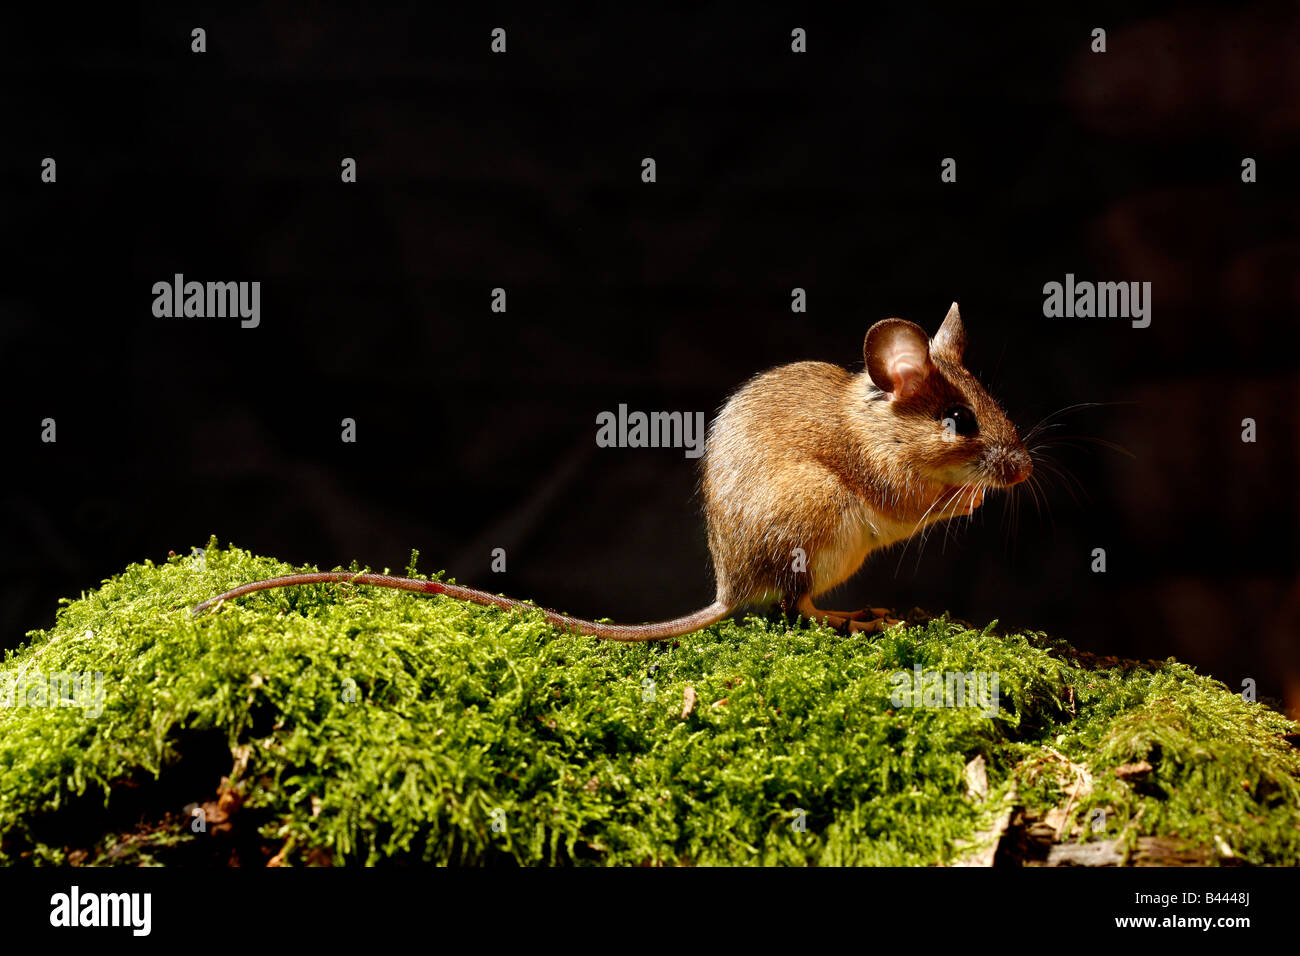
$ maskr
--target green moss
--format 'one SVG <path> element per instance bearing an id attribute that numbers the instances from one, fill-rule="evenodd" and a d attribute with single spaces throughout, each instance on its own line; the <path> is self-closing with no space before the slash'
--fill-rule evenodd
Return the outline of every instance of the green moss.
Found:
<path id="1" fill-rule="evenodd" d="M 1014 787 L 1027 814 L 1065 804 L 1068 779 L 1043 770 L 1060 756 L 1091 771 L 1095 786 L 1069 808 L 1071 819 L 1091 825 L 1093 810 L 1105 810 L 1104 835 L 1132 844 L 1141 835 L 1173 836 L 1257 863 L 1300 865 L 1300 751 L 1282 739 L 1296 724 L 1171 660 L 1153 670 L 1086 669 L 1040 634 L 1001 635 L 940 619 L 870 637 L 757 619 L 724 623 L 674 643 L 621 645 L 555 632 L 536 612 L 506 612 L 386 590 L 330 585 L 257 593 L 195 620 L 189 606 L 235 584 L 290 571 L 289 566 L 210 542 L 201 568 L 190 555 L 136 565 L 61 609 L 54 629 L 35 633 L 0 665 L 0 690 L 18 674 L 103 673 L 103 713 L 72 706 L 0 707 L 0 862 L 187 862 L 223 837 L 191 831 L 189 804 L 216 803 L 223 775 L 238 805 L 226 825 L 259 863 L 278 850 L 288 862 L 925 864 L 948 863 L 989 824 Z M 974 708 L 895 706 L 895 673 L 929 671 L 997 673 L 1001 706 L 993 717 Z M 969 797 L 963 770 L 979 754 L 988 763 L 989 799 Z M 1115 768 L 1145 759 L 1153 767 L 1138 780 L 1116 777 Z M 1088 825 L 1076 829 L 1076 839 L 1102 838 Z M 683 718 L 688 686 L 698 701 Z"/>

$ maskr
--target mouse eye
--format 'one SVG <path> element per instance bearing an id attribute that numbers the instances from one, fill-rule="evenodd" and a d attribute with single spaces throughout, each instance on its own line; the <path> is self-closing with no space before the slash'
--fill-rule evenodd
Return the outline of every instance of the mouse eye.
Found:
<path id="1" fill-rule="evenodd" d="M 942 413 L 941 420 L 942 426 L 949 435 L 958 435 L 964 437 L 970 437 L 978 434 L 978 424 L 974 412 L 967 406 L 953 406 Z"/>

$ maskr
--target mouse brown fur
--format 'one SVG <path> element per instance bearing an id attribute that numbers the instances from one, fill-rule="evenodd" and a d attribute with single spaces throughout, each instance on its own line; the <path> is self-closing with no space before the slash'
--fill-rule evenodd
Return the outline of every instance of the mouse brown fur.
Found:
<path id="1" fill-rule="evenodd" d="M 912 323 L 890 318 L 872 327 L 864 343 L 865 370 L 856 374 L 824 362 L 800 362 L 775 368 L 753 378 L 731 397 L 713 423 L 706 446 L 702 489 L 719 601 L 732 607 L 783 600 L 809 617 L 830 617 L 835 624 L 852 615 L 818 610 L 812 600 L 852 576 L 871 552 L 917 533 L 929 524 L 973 511 L 986 489 L 1009 486 L 1028 477 L 1033 467 L 1017 432 L 998 405 L 961 363 L 966 337 L 955 302 L 932 342 Z M 970 410 L 975 430 L 945 421 L 945 413 L 959 406 Z"/>

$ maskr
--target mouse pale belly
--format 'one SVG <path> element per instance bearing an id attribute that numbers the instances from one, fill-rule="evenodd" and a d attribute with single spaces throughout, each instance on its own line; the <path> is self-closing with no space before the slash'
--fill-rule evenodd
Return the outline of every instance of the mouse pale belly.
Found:
<path id="1" fill-rule="evenodd" d="M 897 522 L 882 519 L 873 511 L 864 505 L 859 509 L 848 512 L 843 517 L 834 536 L 812 560 L 811 596 L 816 596 L 836 587 L 857 572 L 871 552 L 885 547 L 908 536 L 912 528 Z"/>

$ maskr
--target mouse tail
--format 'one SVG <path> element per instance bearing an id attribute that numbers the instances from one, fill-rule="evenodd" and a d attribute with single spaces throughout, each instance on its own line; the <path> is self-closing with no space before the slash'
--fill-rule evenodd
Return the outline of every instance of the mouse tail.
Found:
<path id="1" fill-rule="evenodd" d="M 549 622 L 559 628 L 598 638 L 622 642 L 634 642 L 660 640 L 688 634 L 713 624 L 727 616 L 732 609 L 718 601 L 692 614 L 664 621 L 637 625 L 608 624 L 570 616 L 521 601 L 458 585 L 437 581 L 370 573 L 338 572 L 313 572 L 288 575 L 244 584 L 196 605 L 191 613 L 194 617 L 222 602 L 261 590 L 311 584 L 341 582 L 399 589 L 416 593 L 447 596 L 485 606 L 492 606 L 504 609 L 521 608 L 540 610 Z"/>

